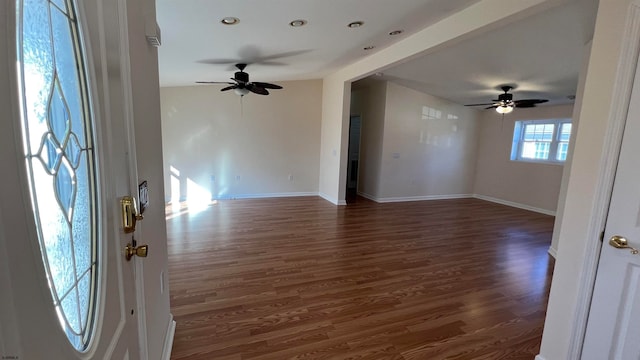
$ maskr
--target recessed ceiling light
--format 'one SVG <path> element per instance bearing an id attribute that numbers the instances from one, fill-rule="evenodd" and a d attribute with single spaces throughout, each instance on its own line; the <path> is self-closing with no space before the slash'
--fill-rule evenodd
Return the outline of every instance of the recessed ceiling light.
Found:
<path id="1" fill-rule="evenodd" d="M 226 17 L 221 20 L 221 22 L 222 24 L 227 25 L 234 25 L 240 22 L 240 21 L 238 18 L 234 17 Z"/>
<path id="2" fill-rule="evenodd" d="M 392 36 L 402 34 L 403 32 L 403 30 L 394 30 L 396 31 L 392 31 L 388 34 Z"/>
<path id="3" fill-rule="evenodd" d="M 349 29 L 350 28 L 357 28 L 361 27 L 364 23 L 363 21 L 355 21 L 348 24 Z"/>
<path id="4" fill-rule="evenodd" d="M 370 50 L 374 49 L 376 47 L 372 45 L 373 46 L 369 46 L 362 48 L 367 51 Z"/>
<path id="5" fill-rule="evenodd" d="M 306 20 L 298 19 L 299 20 L 294 20 L 289 23 L 290 26 L 295 27 L 299 27 L 303 26 L 307 24 L 307 22 Z"/>

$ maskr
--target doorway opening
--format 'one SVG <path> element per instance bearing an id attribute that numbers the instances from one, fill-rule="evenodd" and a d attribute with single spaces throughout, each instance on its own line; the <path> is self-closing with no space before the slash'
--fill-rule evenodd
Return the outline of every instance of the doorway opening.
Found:
<path id="1" fill-rule="evenodd" d="M 357 197 L 358 174 L 360 143 L 361 127 L 361 119 L 360 115 L 353 115 L 350 117 L 349 136 L 347 170 L 346 193 L 346 202 L 351 203 L 355 202 Z"/>

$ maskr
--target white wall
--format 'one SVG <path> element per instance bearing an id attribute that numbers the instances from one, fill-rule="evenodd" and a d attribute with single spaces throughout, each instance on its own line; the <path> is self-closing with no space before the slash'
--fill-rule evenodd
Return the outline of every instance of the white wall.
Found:
<path id="1" fill-rule="evenodd" d="M 548 252 L 555 258 L 557 257 L 557 252 L 563 220 L 564 209 L 566 204 L 566 197 L 572 160 L 575 147 L 575 141 L 570 141 L 567 155 L 567 159 L 564 166 L 557 207 L 551 244 Z M 591 50 L 591 41 L 583 47 L 583 59 L 576 92 L 576 100 L 573 107 L 572 124 L 572 133 L 571 137 L 575 139 L 579 125 L 579 120 L 580 112 L 584 95 L 584 90 L 585 80 L 588 69 L 589 58 Z"/>
<path id="2" fill-rule="evenodd" d="M 475 194 L 507 202 L 514 203 L 548 213 L 555 213 L 557 206 L 564 165 L 520 162 L 510 160 L 515 120 L 532 120 L 572 118 L 573 105 L 562 105 L 558 106 L 544 106 L 518 109 L 503 117 L 494 111 L 482 111 L 479 142 L 477 158 L 476 179 L 474 187 Z"/>
<path id="3" fill-rule="evenodd" d="M 573 359 L 581 344 L 579 335 L 585 325 L 579 311 L 589 304 L 590 288 L 583 279 L 592 277 L 595 267 L 593 263 L 597 257 L 593 252 L 596 247 L 590 244 L 599 244 L 598 238 L 606 215 L 606 209 L 601 206 L 610 184 L 606 174 L 612 165 L 607 162 L 608 149 L 605 143 L 608 128 L 618 110 L 614 105 L 614 85 L 619 62 L 635 55 L 625 54 L 621 46 L 627 14 L 631 13 L 630 5 L 639 2 L 631 0 L 600 0 L 584 89 L 582 105 L 579 111 L 579 124 L 576 135 L 574 152 L 570 171 L 557 256 L 539 359 L 553 360 L 558 359 Z M 630 81 L 634 76 L 630 76 L 624 81 Z M 577 333 L 578 341 L 572 341 Z"/>
<path id="4" fill-rule="evenodd" d="M 348 154 L 348 141 L 350 109 L 350 97 L 351 83 L 346 81 L 340 75 L 334 75 L 323 79 L 322 109 L 320 161 L 319 186 L 319 193 L 321 197 L 337 205 L 346 205 L 345 197 L 346 191 L 346 181 Z"/>
<path id="5" fill-rule="evenodd" d="M 219 86 L 172 87 L 161 89 L 163 149 L 164 153 L 165 189 L 167 200 L 176 195 L 171 186 L 171 166 L 179 171 L 180 200 L 188 199 L 190 195 L 209 199 L 318 194 L 322 84 L 320 80 L 281 82 L 283 90 L 273 90 L 269 96 L 250 94 L 241 99 L 231 91 L 222 93 Z M 206 195 L 199 195 L 195 189 Z"/>
<path id="6" fill-rule="evenodd" d="M 350 114 L 362 115 L 362 139 L 358 190 L 362 195 L 380 201 L 426 199 L 441 196 L 474 195 L 491 200 L 516 205 L 545 213 L 555 214 L 564 166 L 558 165 L 517 162 L 510 160 L 514 124 L 516 120 L 572 118 L 573 105 L 546 106 L 519 109 L 503 118 L 494 111 L 477 111 L 395 84 L 368 78 L 353 84 Z M 421 119 L 424 106 L 442 111 L 442 119 Z M 449 114 L 458 116 L 458 119 L 445 119 Z"/>
<path id="7" fill-rule="evenodd" d="M 392 83 L 388 83 L 386 105 L 384 141 L 382 153 L 380 199 L 384 201 L 394 201 L 470 195 L 472 193 L 476 161 L 475 154 L 477 143 L 477 120 L 475 111 L 460 105 Z"/>
<path id="8" fill-rule="evenodd" d="M 358 113 L 362 115 L 362 138 L 358 193 L 379 202 L 417 200 L 468 196 L 472 194 L 476 161 L 475 152 L 477 145 L 477 112 L 463 106 L 389 82 L 367 80 L 354 85 L 351 114 Z"/>

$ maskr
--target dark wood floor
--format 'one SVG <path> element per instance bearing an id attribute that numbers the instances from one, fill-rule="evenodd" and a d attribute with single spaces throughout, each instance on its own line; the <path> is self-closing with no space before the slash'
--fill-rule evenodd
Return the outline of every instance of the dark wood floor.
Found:
<path id="1" fill-rule="evenodd" d="M 177 323 L 172 359 L 533 359 L 539 349 L 553 263 L 547 253 L 552 233 L 553 217 L 473 199 L 378 204 L 361 198 L 347 206 L 337 207 L 318 197 L 222 201 L 200 212 L 184 209 L 168 213 L 169 258 L 171 309 Z"/>

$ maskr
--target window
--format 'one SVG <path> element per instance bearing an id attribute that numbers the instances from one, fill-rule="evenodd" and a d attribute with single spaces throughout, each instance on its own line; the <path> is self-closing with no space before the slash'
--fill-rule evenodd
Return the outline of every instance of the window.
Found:
<path id="1" fill-rule="evenodd" d="M 72 0 L 17 0 L 18 16 L 17 43 L 19 58 L 20 89 L 22 98 L 22 120 L 25 160 L 27 164 L 32 204 L 42 257 L 54 308 L 61 326 L 71 345 L 78 351 L 86 351 L 92 335 L 97 296 L 98 252 L 97 218 L 101 218 L 98 203 L 95 152 L 82 49 L 80 45 L 78 22 Z"/>
<path id="2" fill-rule="evenodd" d="M 561 163 L 566 160 L 571 133 L 571 119 L 550 119 L 548 120 L 539 120 L 517 121 L 515 125 L 511 155 L 511 160 L 550 163 Z"/>

